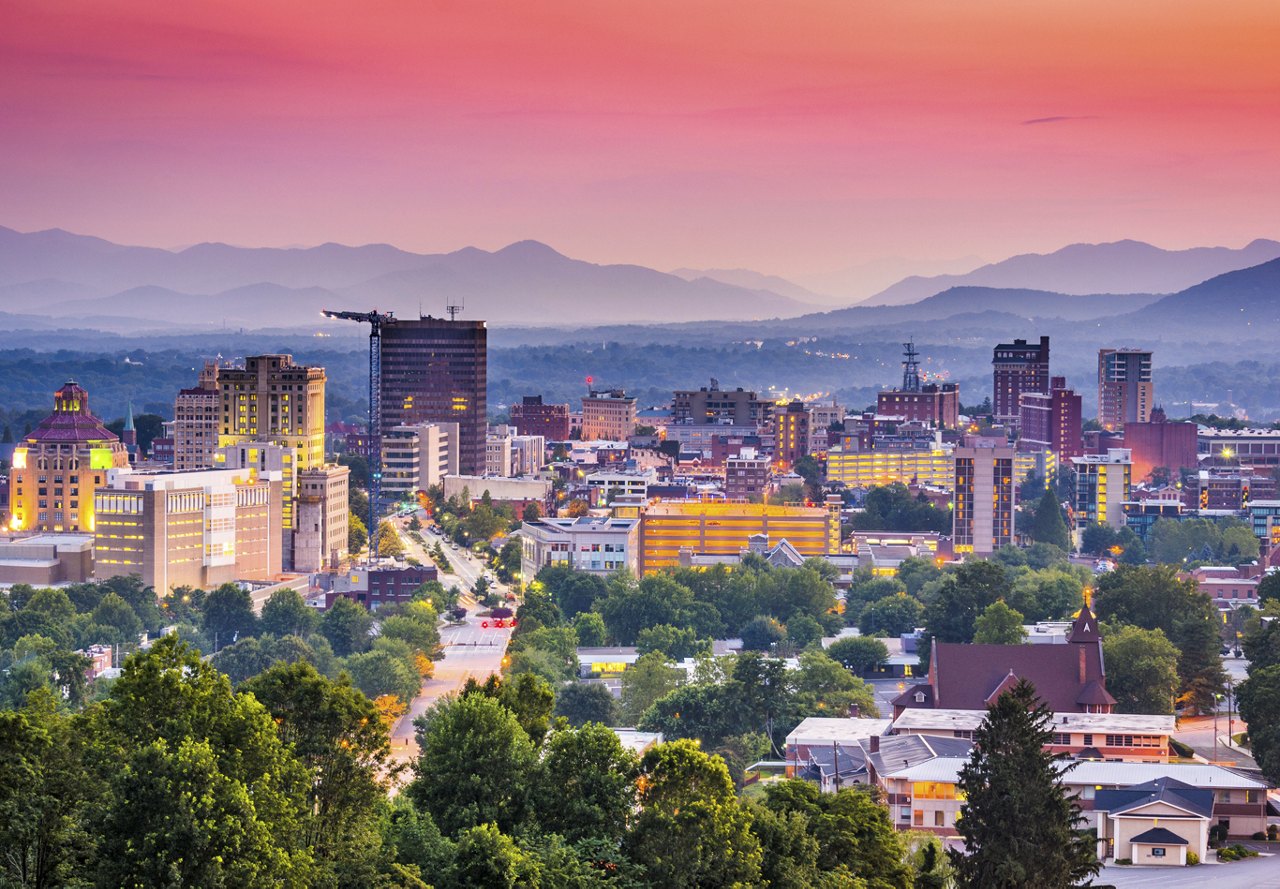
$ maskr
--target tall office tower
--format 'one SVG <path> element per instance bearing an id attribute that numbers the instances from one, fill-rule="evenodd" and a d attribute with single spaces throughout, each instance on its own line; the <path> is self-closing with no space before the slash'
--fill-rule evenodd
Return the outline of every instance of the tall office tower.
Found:
<path id="1" fill-rule="evenodd" d="M 713 378 L 710 382 L 710 387 L 703 387 L 697 390 L 676 390 L 673 394 L 673 421 L 697 424 L 726 423 L 743 426 L 757 426 L 767 419 L 767 405 L 762 405 L 756 393 L 739 387 L 733 390 L 720 390 L 719 381 Z"/>
<path id="2" fill-rule="evenodd" d="M 1065 377 L 1052 377 L 1049 393 L 1023 393 L 1020 399 L 1020 442 L 1033 447 L 1050 449 L 1061 462 L 1082 454 L 1082 397 L 1067 387 Z"/>
<path id="3" fill-rule="evenodd" d="M 582 400 L 583 409 L 582 440 L 587 441 L 599 440 L 620 441 L 627 439 L 635 430 L 637 414 L 637 403 L 635 397 L 628 397 L 623 389 L 608 390 L 591 390 Z"/>
<path id="4" fill-rule="evenodd" d="M 979 447 L 956 448 L 954 453 L 956 477 L 953 518 L 953 536 L 955 552 L 987 555 L 1014 541 L 1014 518 L 1016 490 L 1013 449 L 1007 446 Z"/>
<path id="5" fill-rule="evenodd" d="M 464 321 L 424 317 L 414 320 L 393 319 L 381 327 L 381 383 L 382 435 L 398 427 L 434 423 L 458 423 L 458 464 L 460 473 L 479 475 L 484 473 L 487 424 L 487 329 L 484 321 Z"/>
<path id="6" fill-rule="evenodd" d="M 173 464 L 176 471 L 211 468 L 220 430 L 220 397 L 218 389 L 218 364 L 207 361 L 195 387 L 181 390 L 175 400 L 174 419 L 172 427 L 174 458 Z"/>
<path id="7" fill-rule="evenodd" d="M 775 463 L 790 468 L 802 457 L 810 453 L 811 413 L 803 402 L 795 399 L 784 408 L 774 412 L 774 432 L 775 438 L 774 457 Z"/>
<path id="8" fill-rule="evenodd" d="M 96 488 L 104 484 L 107 470 L 129 466 L 129 456 L 122 442 L 89 411 L 87 391 L 70 380 L 54 394 L 55 410 L 14 447 L 9 482 L 9 530 L 71 532 L 93 532 L 95 525 L 93 501 Z"/>
<path id="9" fill-rule="evenodd" d="M 1050 352 L 1048 336 L 1041 336 L 1039 344 L 1029 344 L 1026 340 L 1016 339 L 1011 343 L 998 344 L 993 351 L 993 412 L 996 422 L 1016 427 L 1020 419 L 1020 395 L 1025 392 L 1049 393 L 1049 364 Z"/>
<path id="10" fill-rule="evenodd" d="M 566 441 L 570 436 L 569 404 L 545 404 L 541 395 L 523 397 L 521 402 L 510 406 L 510 420 L 519 435 L 540 436 L 549 441 Z"/>
<path id="11" fill-rule="evenodd" d="M 1098 363 L 1098 420 L 1105 430 L 1122 430 L 1126 423 L 1149 423 L 1154 397 L 1152 377 L 1152 351 L 1132 349 L 1100 349 Z"/>
<path id="12" fill-rule="evenodd" d="M 413 501 L 418 492 L 442 484 L 445 476 L 459 474 L 458 423 L 431 423 L 412 426 L 395 427 L 382 437 L 383 494 L 388 503 L 402 500 Z"/>
<path id="13" fill-rule="evenodd" d="M 218 381 L 221 403 L 218 443 L 219 448 L 250 442 L 270 443 L 284 448 L 282 480 L 283 488 L 282 527 L 286 551 L 284 565 L 291 568 L 293 531 L 297 530 L 296 513 L 297 475 L 299 471 L 324 467 L 325 372 L 323 368 L 295 365 L 290 355 L 246 356 L 244 368 L 219 368 Z"/>

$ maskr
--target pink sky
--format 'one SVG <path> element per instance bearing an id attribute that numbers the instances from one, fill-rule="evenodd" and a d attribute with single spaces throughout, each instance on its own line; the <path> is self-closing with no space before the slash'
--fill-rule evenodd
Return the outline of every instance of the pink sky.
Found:
<path id="1" fill-rule="evenodd" d="M 389 242 L 412 250 L 437 251 L 535 238 L 579 258 L 651 265 L 740 266 L 793 275 L 839 268 L 884 256 L 944 258 L 976 254 L 990 259 L 1077 242 L 1135 237 L 1173 248 L 1280 236 L 1280 5 L 1272 0 L 1039 0 L 905 0 L 901 2 L 552 2 L 257 1 L 208 3 L 13 0 L 0 12 L 0 224 L 26 230 L 57 226 L 122 242 L 172 246 L 210 239 L 250 245 Z"/>

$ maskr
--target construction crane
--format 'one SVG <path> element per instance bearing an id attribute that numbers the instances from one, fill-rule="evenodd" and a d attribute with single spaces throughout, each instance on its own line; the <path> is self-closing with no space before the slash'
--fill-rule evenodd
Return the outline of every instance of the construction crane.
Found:
<path id="1" fill-rule="evenodd" d="M 379 313 L 376 309 L 371 312 L 321 310 L 325 317 L 370 324 L 369 393 L 368 431 L 370 488 L 369 497 L 369 519 L 368 528 L 370 559 L 378 556 L 378 519 L 380 503 L 382 471 L 381 456 L 382 407 L 381 400 L 381 340 L 382 326 L 395 321 L 393 313 Z"/>

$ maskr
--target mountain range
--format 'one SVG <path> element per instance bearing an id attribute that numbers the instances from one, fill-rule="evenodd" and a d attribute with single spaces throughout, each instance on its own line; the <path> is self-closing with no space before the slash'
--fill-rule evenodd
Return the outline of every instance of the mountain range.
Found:
<path id="1" fill-rule="evenodd" d="M 609 325 L 726 322 L 735 327 L 767 319 L 781 330 L 823 332 L 834 328 L 861 329 L 965 318 L 968 325 L 982 320 L 1055 319 L 1066 324 L 1109 317 L 1146 335 L 1177 326 L 1179 337 L 1201 328 L 1274 328 L 1280 314 L 1280 282 L 1276 277 L 1280 242 L 1259 239 L 1240 249 L 1210 247 L 1170 252 L 1138 241 L 1073 245 L 1053 253 L 1020 255 L 964 274 L 906 278 L 864 303 L 831 310 L 831 297 L 780 278 L 742 269 L 679 269 L 670 274 L 637 265 L 600 265 L 570 258 L 537 241 L 522 241 L 492 252 L 471 247 L 444 254 L 417 254 L 383 244 L 354 247 L 331 244 L 308 248 L 248 248 L 204 243 L 178 250 L 128 246 L 59 230 L 23 233 L 0 227 L 0 317 L 10 329 L 93 328 L 123 332 L 317 327 L 321 308 L 381 309 L 411 318 L 416 312 L 443 314 L 446 304 L 463 304 L 463 317 L 482 317 L 499 326 L 535 325 L 574 328 Z"/>

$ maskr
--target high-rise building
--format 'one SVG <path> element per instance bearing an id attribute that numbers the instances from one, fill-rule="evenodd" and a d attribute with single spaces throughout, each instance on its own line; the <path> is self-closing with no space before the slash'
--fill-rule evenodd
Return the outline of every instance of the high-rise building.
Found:
<path id="1" fill-rule="evenodd" d="M 442 484 L 446 475 L 457 475 L 459 471 L 459 428 L 457 423 L 425 423 L 417 425 L 393 427 L 382 437 L 383 492 L 388 501 L 413 500 L 418 492 Z"/>
<path id="2" fill-rule="evenodd" d="M 384 436 L 397 427 L 434 423 L 456 423 L 458 427 L 458 464 L 462 474 L 484 474 L 487 424 L 487 329 L 484 321 L 450 320 L 426 316 L 409 320 L 393 319 L 381 327 L 381 382 L 382 432 Z"/>
<path id="3" fill-rule="evenodd" d="M 904 344 L 903 379 L 901 388 L 884 390 L 878 394 L 876 414 L 883 416 L 901 417 L 909 421 L 919 421 L 943 428 L 956 428 L 959 423 L 959 385 L 954 383 L 940 384 L 923 384 L 920 377 L 918 356 L 912 340 Z"/>
<path id="4" fill-rule="evenodd" d="M 799 400 L 795 400 L 774 412 L 774 434 L 775 438 L 774 459 L 779 466 L 792 467 L 802 457 L 810 454 L 811 413 L 804 403 Z"/>
<path id="5" fill-rule="evenodd" d="M 725 423 L 740 426 L 757 426 L 767 420 L 768 404 L 760 402 L 756 392 L 743 390 L 740 386 L 733 390 L 720 390 L 719 381 L 713 378 L 709 387 L 702 387 L 697 390 L 676 390 L 673 394 L 673 422 L 683 422 L 695 424 Z"/>
<path id="6" fill-rule="evenodd" d="M 214 452 L 218 445 L 218 438 L 221 427 L 220 393 L 218 387 L 219 364 L 206 361 L 195 387 L 181 390 L 175 400 L 174 419 L 171 427 L 174 444 L 174 469 L 180 471 L 213 467 Z"/>
<path id="7" fill-rule="evenodd" d="M 1017 487 L 1014 470 L 1014 451 L 1010 446 L 958 447 L 954 453 L 956 481 L 955 485 L 953 519 L 954 552 L 987 555 L 1014 541 L 1014 520 Z"/>
<path id="8" fill-rule="evenodd" d="M 1050 349 L 1048 336 L 1041 336 L 1039 344 L 1029 344 L 1026 340 L 1016 339 L 1011 343 L 1001 343 L 993 349 L 993 414 L 997 423 L 1016 427 L 1020 419 L 1020 396 L 1025 392 L 1049 393 L 1049 369 Z"/>
<path id="9" fill-rule="evenodd" d="M 1054 452 L 1059 460 L 1065 460 L 1083 453 L 1082 432 L 1082 397 L 1068 388 L 1064 377 L 1052 377 L 1049 393 L 1024 392 L 1020 397 L 1019 441 L 1033 448 L 1046 448 Z"/>
<path id="10" fill-rule="evenodd" d="M 124 468 L 108 472 L 106 483 L 93 494 L 97 520 L 95 535 L 95 575 L 100 579 L 136 573 L 162 596 L 183 585 L 205 590 L 235 580 L 271 580 L 282 572 L 281 531 L 282 486 L 279 472 L 260 473 L 256 470 L 219 469 L 182 472 L 145 473 Z"/>
<path id="11" fill-rule="evenodd" d="M 636 398 L 627 396 L 623 389 L 609 390 L 592 390 L 582 399 L 583 415 L 581 438 L 585 441 L 603 440 L 620 441 L 627 439 L 635 430 L 637 415 Z"/>
<path id="12" fill-rule="evenodd" d="M 1152 378 L 1152 352 L 1138 349 L 1100 349 L 1098 361 L 1098 421 L 1105 430 L 1122 430 L 1126 423 L 1149 423 L 1151 410 L 1154 405 L 1154 392 Z"/>
<path id="13" fill-rule="evenodd" d="M 524 396 L 521 402 L 510 407 L 510 420 L 519 435 L 541 436 L 548 441 L 566 441 L 570 435 L 569 404 L 544 404 L 542 395 Z"/>
<path id="14" fill-rule="evenodd" d="M 1130 453 L 1127 449 L 1111 448 L 1104 454 L 1088 454 L 1073 458 L 1071 464 L 1074 474 L 1072 509 L 1074 531 L 1080 532 L 1094 524 L 1106 524 L 1119 529 L 1124 523 L 1124 503 L 1130 499 L 1132 468 Z"/>
<path id="15" fill-rule="evenodd" d="M 129 457 L 124 445 L 89 409 L 88 393 L 74 381 L 69 381 L 54 394 L 55 410 L 14 447 L 9 482 L 9 529 L 22 531 L 93 532 L 95 527 L 94 492 L 98 486 L 104 484 L 107 470 L 129 466 Z"/>

